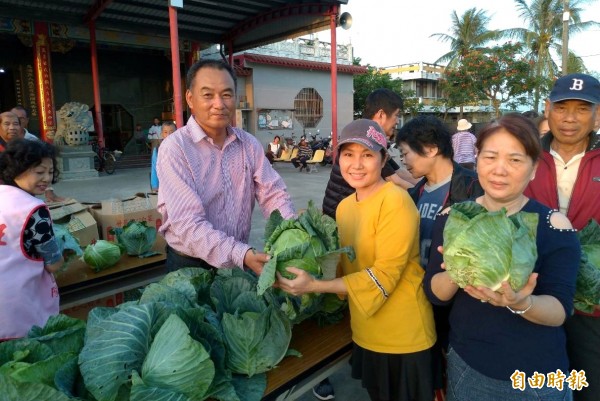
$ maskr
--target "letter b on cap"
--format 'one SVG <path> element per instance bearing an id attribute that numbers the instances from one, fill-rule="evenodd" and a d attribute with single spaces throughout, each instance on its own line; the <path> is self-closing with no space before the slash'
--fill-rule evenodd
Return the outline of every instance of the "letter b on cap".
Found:
<path id="1" fill-rule="evenodd" d="M 585 82 L 581 79 L 573 79 L 573 83 L 571 87 L 568 89 L 573 90 L 578 90 L 578 91 L 583 89 L 583 82 Z"/>

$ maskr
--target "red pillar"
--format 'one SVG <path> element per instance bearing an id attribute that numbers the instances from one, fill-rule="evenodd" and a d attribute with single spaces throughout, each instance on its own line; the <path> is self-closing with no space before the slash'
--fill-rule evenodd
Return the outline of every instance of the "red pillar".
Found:
<path id="1" fill-rule="evenodd" d="M 330 15 L 331 48 L 331 87 L 332 117 L 332 137 L 334 153 L 334 159 L 337 152 L 337 127 L 338 123 L 337 114 L 337 53 L 336 32 L 337 22 L 338 6 L 335 5 Z"/>
<path id="2" fill-rule="evenodd" d="M 101 108 L 101 102 L 99 82 L 99 78 L 98 61 L 96 41 L 95 20 L 89 20 L 90 42 L 91 61 L 92 73 L 93 88 L 94 102 L 94 109 L 95 117 L 94 122 L 98 143 L 101 148 L 105 146 Z"/>
<path id="3" fill-rule="evenodd" d="M 56 132 L 56 126 L 55 109 L 54 105 L 50 48 L 50 42 L 47 24 L 42 22 L 34 22 L 33 54 L 36 83 L 36 100 L 38 111 L 40 126 L 40 135 L 43 140 L 47 140 L 47 136 L 50 131 Z"/>
<path id="4" fill-rule="evenodd" d="M 178 30 L 177 11 L 175 7 L 169 5 L 170 38 L 172 67 L 173 89 L 173 93 L 175 120 L 178 129 L 184 125 L 183 118 L 182 93 L 181 83 L 180 60 Z"/>

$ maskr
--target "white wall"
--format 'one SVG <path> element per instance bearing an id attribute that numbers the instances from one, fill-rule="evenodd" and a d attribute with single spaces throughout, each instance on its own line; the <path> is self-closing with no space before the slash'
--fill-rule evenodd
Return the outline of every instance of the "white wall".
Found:
<path id="1" fill-rule="evenodd" d="M 290 136 L 293 131 L 297 139 L 302 135 L 303 127 L 295 118 L 293 129 L 273 130 L 258 130 L 257 121 L 258 109 L 293 109 L 295 97 L 302 88 L 315 88 L 323 99 L 323 117 L 316 128 L 306 129 L 307 137 L 309 131 L 313 133 L 319 128 L 321 137 L 328 136 L 331 131 L 332 120 L 331 115 L 331 81 L 329 72 L 286 68 L 260 64 L 250 64 L 246 66 L 253 69 L 252 78 L 252 106 L 253 110 L 250 122 L 249 131 L 254 134 L 265 146 L 276 135 L 283 137 Z M 349 74 L 338 74 L 338 132 L 353 119 L 353 76 Z"/>

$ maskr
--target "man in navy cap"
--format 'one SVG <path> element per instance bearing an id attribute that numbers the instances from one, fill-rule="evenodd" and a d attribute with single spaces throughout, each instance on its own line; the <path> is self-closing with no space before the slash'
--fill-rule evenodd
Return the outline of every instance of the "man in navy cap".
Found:
<path id="1" fill-rule="evenodd" d="M 598 135 L 594 130 L 600 117 L 600 83 L 595 77 L 578 73 L 564 76 L 556 81 L 545 106 L 545 115 L 548 119 L 550 132 L 541 139 L 544 150 L 540 159 L 535 178 L 531 182 L 525 192 L 526 195 L 560 211 L 567 216 L 576 230 L 580 230 L 593 218 L 600 223 L 600 145 Z M 595 312 L 589 315 L 577 310 L 574 316 L 568 318 L 566 324 L 569 355 L 572 369 L 584 370 L 589 387 L 574 392 L 575 401 L 597 400 L 600 393 L 600 306 L 596 306 Z"/>

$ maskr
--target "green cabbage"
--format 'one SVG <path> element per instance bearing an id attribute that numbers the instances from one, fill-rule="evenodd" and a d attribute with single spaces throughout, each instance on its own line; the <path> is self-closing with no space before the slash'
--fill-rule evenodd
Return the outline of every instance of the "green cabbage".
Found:
<path id="1" fill-rule="evenodd" d="M 324 214 L 314 206 L 313 202 L 309 201 L 308 208 L 296 219 L 284 220 L 278 210 L 272 213 L 266 226 L 265 235 L 266 240 L 265 251 L 271 255 L 270 260 L 265 264 L 258 281 L 257 293 L 261 295 L 274 284 L 277 272 L 287 278 L 294 278 L 286 269 L 290 267 L 296 267 L 306 271 L 315 277 L 329 280 L 336 277 L 337 266 L 342 253 L 346 253 L 351 260 L 355 259 L 353 247 L 340 248 L 336 224 L 335 220 Z M 279 291 L 281 308 L 291 321 L 295 324 L 319 312 L 322 308 L 323 294 L 306 294 L 296 297 Z"/>
<path id="2" fill-rule="evenodd" d="M 453 205 L 444 229 L 444 261 L 446 270 L 453 281 L 462 288 L 468 285 L 488 287 L 493 290 L 499 289 L 503 280 L 508 282 L 513 290 L 518 291 L 525 285 L 535 265 L 537 258 L 536 236 L 538 221 L 538 215 L 534 213 L 520 212 L 507 217 L 505 209 L 495 212 L 489 212 L 483 207 L 475 202 L 465 202 Z"/>
<path id="3" fill-rule="evenodd" d="M 155 255 L 158 252 L 152 252 L 151 249 L 155 242 L 156 238 L 157 232 L 155 227 L 149 227 L 145 221 L 141 222 L 131 220 L 122 228 L 115 228 L 111 231 L 116 235 L 118 243 L 124 247 L 128 255 L 144 257 Z"/>
<path id="4" fill-rule="evenodd" d="M 123 248 L 116 244 L 105 240 L 99 240 L 94 243 L 87 246 L 84 251 L 82 258 L 82 260 L 96 272 L 104 270 L 115 265 L 121 257 L 123 253 Z"/>
<path id="5" fill-rule="evenodd" d="M 576 288 L 574 303 L 576 309 L 591 314 L 594 310 L 594 306 L 600 304 L 600 226 L 593 218 L 578 234 L 582 250 L 582 255 L 577 277 Z"/>

